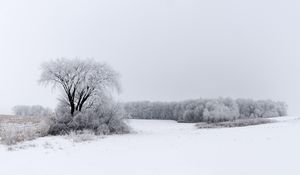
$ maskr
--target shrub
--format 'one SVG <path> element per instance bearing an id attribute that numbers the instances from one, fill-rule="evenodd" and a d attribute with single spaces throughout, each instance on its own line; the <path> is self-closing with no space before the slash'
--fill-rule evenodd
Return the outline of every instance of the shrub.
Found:
<path id="1" fill-rule="evenodd" d="M 104 124 L 102 124 L 98 127 L 97 128 L 95 134 L 98 135 L 108 135 L 110 133 L 110 129 L 108 125 Z"/>
<path id="2" fill-rule="evenodd" d="M 126 123 L 123 120 L 123 114 L 124 114 L 120 105 L 111 103 L 104 103 L 91 108 L 86 110 L 82 112 L 77 112 L 73 117 L 69 114 L 68 110 L 63 110 L 66 108 L 62 105 L 60 105 L 57 110 L 56 117 L 52 119 L 50 124 L 49 135 L 57 135 L 68 134 L 73 131 L 78 131 L 89 130 L 94 132 L 94 134 L 100 135 L 115 134 L 119 134 L 128 133 L 130 130 Z"/>
<path id="3" fill-rule="evenodd" d="M 222 98 L 215 100 L 211 100 L 207 102 L 206 107 L 203 114 L 203 121 L 212 122 L 216 122 L 229 120 L 233 120 L 238 118 L 239 116 L 239 110 L 237 105 L 236 102 L 231 99 L 220 99 Z"/>
<path id="4" fill-rule="evenodd" d="M 270 123 L 276 122 L 274 121 L 269 119 L 259 118 L 253 118 L 251 119 L 241 119 L 230 121 L 221 122 L 209 123 L 204 122 L 196 124 L 196 127 L 200 129 L 215 128 L 227 128 L 238 127 L 242 127 L 254 125 L 258 125 Z"/>
<path id="5" fill-rule="evenodd" d="M 130 130 L 127 124 L 122 120 L 120 120 L 116 118 L 111 118 L 108 123 L 108 126 L 110 133 L 121 134 L 125 134 L 130 132 Z"/>
<path id="6" fill-rule="evenodd" d="M 53 120 L 53 121 L 54 122 L 50 123 L 50 127 L 48 133 L 50 135 L 64 135 L 68 133 L 69 132 L 69 128 L 68 127 L 65 123 L 61 123 L 61 122 L 57 120 Z"/>

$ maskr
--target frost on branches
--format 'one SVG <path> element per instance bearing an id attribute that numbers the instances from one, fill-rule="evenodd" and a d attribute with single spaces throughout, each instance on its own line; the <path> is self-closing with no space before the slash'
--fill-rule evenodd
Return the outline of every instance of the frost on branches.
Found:
<path id="1" fill-rule="evenodd" d="M 42 65 L 42 72 L 40 80 L 40 83 L 51 86 L 54 88 L 59 88 L 62 92 L 59 105 L 58 105 L 55 116 L 52 121 L 49 133 L 54 135 L 68 133 L 71 131 L 89 129 L 94 131 L 98 134 L 125 133 L 128 132 L 127 126 L 122 119 L 123 115 L 120 105 L 115 104 L 110 94 L 115 90 L 120 91 L 119 74 L 106 64 L 97 62 L 91 59 L 82 60 L 80 59 L 68 59 L 62 58 L 47 62 Z"/>

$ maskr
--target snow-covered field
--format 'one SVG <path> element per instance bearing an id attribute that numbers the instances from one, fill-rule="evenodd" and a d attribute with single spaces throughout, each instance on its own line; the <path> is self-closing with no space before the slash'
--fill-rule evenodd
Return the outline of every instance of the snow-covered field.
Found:
<path id="1" fill-rule="evenodd" d="M 227 175 L 300 175 L 300 120 L 294 117 L 287 118 L 281 118 L 279 123 L 274 123 L 263 125 L 238 128 L 214 129 L 196 129 L 194 124 L 185 124 L 168 121 L 130 120 L 129 124 L 137 133 L 127 135 L 115 136 L 109 136 L 88 142 L 76 143 L 62 137 L 48 137 L 25 143 L 16 147 L 25 147 L 22 149 L 17 149 L 13 151 L 8 151 L 6 146 L 0 146 L 0 175 L 81 175 L 85 174 L 118 175 Z"/>

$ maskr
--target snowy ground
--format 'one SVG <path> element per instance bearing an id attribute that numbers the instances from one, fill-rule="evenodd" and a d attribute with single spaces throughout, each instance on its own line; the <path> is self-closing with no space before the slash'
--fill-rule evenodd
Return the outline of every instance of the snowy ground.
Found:
<path id="1" fill-rule="evenodd" d="M 0 145 L 0 175 L 81 175 L 85 174 L 120 175 L 227 175 L 300 175 L 300 120 L 292 117 L 279 119 L 281 123 L 275 123 L 263 125 L 240 128 L 214 129 L 200 130 L 195 128 L 193 124 L 184 124 L 171 121 L 160 121 L 132 120 L 128 122 L 136 132 L 135 134 L 116 136 L 109 136 L 95 141 L 80 143 L 74 143 L 61 137 L 47 137 L 23 144 L 24 149 L 19 149 L 12 151 L 7 151 L 7 147 Z"/>

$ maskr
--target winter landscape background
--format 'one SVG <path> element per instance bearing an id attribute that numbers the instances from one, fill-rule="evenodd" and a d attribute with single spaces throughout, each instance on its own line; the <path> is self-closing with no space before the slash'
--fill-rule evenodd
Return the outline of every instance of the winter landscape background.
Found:
<path id="1" fill-rule="evenodd" d="M 300 15 L 300 2 L 295 0 L 253 0 L 248 2 L 236 0 L 214 0 L 210 1 L 188 0 L 154 0 L 150 1 L 128 0 L 92 0 L 88 1 L 80 0 L 12 0 L 0 2 L 0 136 L 0 174 L 23 175 L 54 174 L 75 175 L 80 174 L 129 175 L 236 175 L 267 175 L 299 175 L 300 142 L 299 138 L 300 128 L 300 68 L 300 26 L 298 22 Z"/>
<path id="2" fill-rule="evenodd" d="M 290 115 L 300 114 L 299 107 L 300 94 L 296 92 L 300 89 L 299 72 L 299 55 L 300 25 L 296 21 L 300 18 L 299 1 L 293 0 L 282 1 L 258 0 L 243 2 L 236 0 L 223 1 L 219 0 L 210 1 L 186 0 L 156 0 L 145 2 L 134 0 L 108 0 L 100 1 L 92 0 L 88 2 L 81 0 L 45 0 L 41 1 L 33 0 L 24 1 L 16 0 L 0 1 L 0 56 L 1 60 L 0 69 L 0 74 L 10 76 L 0 76 L 1 85 L 0 90 L 5 95 L 1 95 L 0 112 L 4 114 L 11 113 L 11 108 L 15 105 L 40 105 L 54 108 L 56 104 L 56 95 L 51 94 L 48 89 L 39 86 L 37 82 L 40 72 L 39 67 L 42 62 L 59 57 L 92 57 L 97 60 L 107 62 L 122 75 L 121 79 L 123 90 L 118 98 L 124 101 L 148 100 L 155 101 L 173 101 L 189 99 L 226 97 L 239 98 L 268 99 L 288 102 Z"/>

